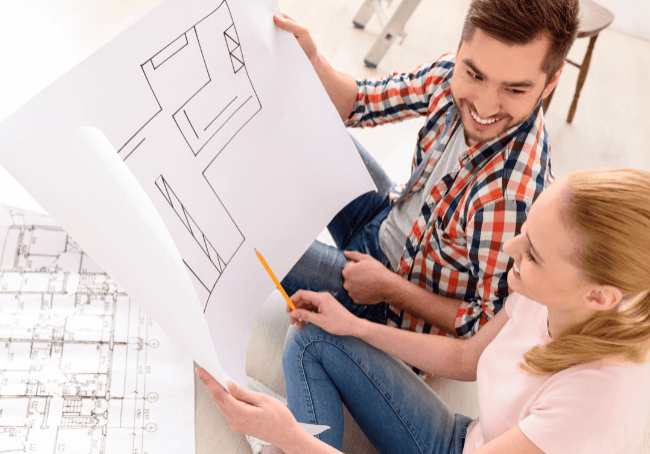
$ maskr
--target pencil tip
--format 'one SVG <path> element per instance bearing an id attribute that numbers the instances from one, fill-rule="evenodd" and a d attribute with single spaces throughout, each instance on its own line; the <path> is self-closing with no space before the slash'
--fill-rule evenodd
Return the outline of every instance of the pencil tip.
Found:
<path id="1" fill-rule="evenodd" d="M 259 252 L 255 247 L 254 249 L 255 253 L 258 254 L 259 254 Z"/>

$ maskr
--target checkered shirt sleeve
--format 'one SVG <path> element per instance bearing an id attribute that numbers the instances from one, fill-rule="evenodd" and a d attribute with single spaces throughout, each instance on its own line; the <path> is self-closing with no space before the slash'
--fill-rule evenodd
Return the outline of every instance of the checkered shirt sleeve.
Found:
<path id="1" fill-rule="evenodd" d="M 509 291 L 507 281 L 507 275 L 511 259 L 501 248 L 504 243 L 519 234 L 531 205 L 528 202 L 501 198 L 482 207 L 469 216 L 466 229 L 467 248 L 471 277 L 476 280 L 475 297 L 465 299 L 461 304 L 456 319 L 456 331 L 459 336 L 468 338 L 472 336 L 490 319 L 502 308 Z"/>
<path id="2" fill-rule="evenodd" d="M 345 122 L 345 126 L 360 127 L 371 127 L 383 124 L 401 121 L 413 117 L 427 115 L 431 104 L 431 97 L 437 88 L 448 74 L 453 62 L 447 54 L 436 61 L 423 64 L 409 73 L 400 74 L 396 72 L 378 79 L 357 80 L 357 86 L 358 90 L 356 100 L 350 116 Z"/>

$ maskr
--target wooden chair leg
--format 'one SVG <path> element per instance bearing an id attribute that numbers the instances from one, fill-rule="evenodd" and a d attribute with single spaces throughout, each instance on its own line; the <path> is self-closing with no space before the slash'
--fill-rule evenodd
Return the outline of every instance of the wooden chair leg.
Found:
<path id="1" fill-rule="evenodd" d="M 580 71 L 577 82 L 576 89 L 567 119 L 568 124 L 572 122 L 577 106 L 578 100 L 587 75 L 588 70 L 590 65 L 591 58 L 595 43 L 598 35 L 594 35 L 590 39 L 585 57 L 580 67 Z"/>
<path id="2" fill-rule="evenodd" d="M 542 106 L 544 114 L 546 114 L 551 102 L 553 96 L 555 91 L 555 87 L 552 92 L 542 101 Z"/>

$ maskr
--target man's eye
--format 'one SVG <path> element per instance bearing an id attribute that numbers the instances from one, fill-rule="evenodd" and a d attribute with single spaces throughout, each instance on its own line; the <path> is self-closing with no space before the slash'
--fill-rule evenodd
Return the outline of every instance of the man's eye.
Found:
<path id="1" fill-rule="evenodd" d="M 520 95 L 525 93 L 525 91 L 516 89 L 509 89 L 510 92 L 516 95 Z"/>
<path id="2" fill-rule="evenodd" d="M 468 75 L 472 78 L 478 80 L 482 80 L 481 76 L 471 71 L 467 71 Z"/>

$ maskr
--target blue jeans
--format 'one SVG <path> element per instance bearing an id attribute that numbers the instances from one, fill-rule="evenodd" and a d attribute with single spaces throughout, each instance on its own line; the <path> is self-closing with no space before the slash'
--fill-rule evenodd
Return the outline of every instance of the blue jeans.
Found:
<path id="1" fill-rule="evenodd" d="M 311 323 L 299 330 L 292 326 L 286 340 L 283 359 L 288 405 L 298 422 L 327 425 L 331 428 L 317 436 L 323 441 L 341 451 L 344 425 L 342 403 L 346 406 L 352 416 L 378 451 L 387 454 L 433 454 L 462 453 L 467 428 L 471 421 L 469 417 L 456 414 L 419 378 L 401 361 L 371 346 L 360 339 L 331 335 Z"/>
<path id="2" fill-rule="evenodd" d="M 351 312 L 356 315 L 372 321 L 386 323 L 386 307 L 384 303 L 368 306 L 356 305 L 343 288 L 342 269 L 348 262 L 343 253 L 344 250 L 355 251 L 370 255 L 387 266 L 389 261 L 380 248 L 378 234 L 381 223 L 388 215 L 391 208 L 388 195 L 393 183 L 380 166 L 358 142 L 352 138 L 378 190 L 369 192 L 357 198 L 340 211 L 328 225 L 328 229 L 336 245 L 334 247 L 315 241 L 290 271 L 281 283 L 290 296 L 300 289 L 318 292 L 329 292 Z"/>

